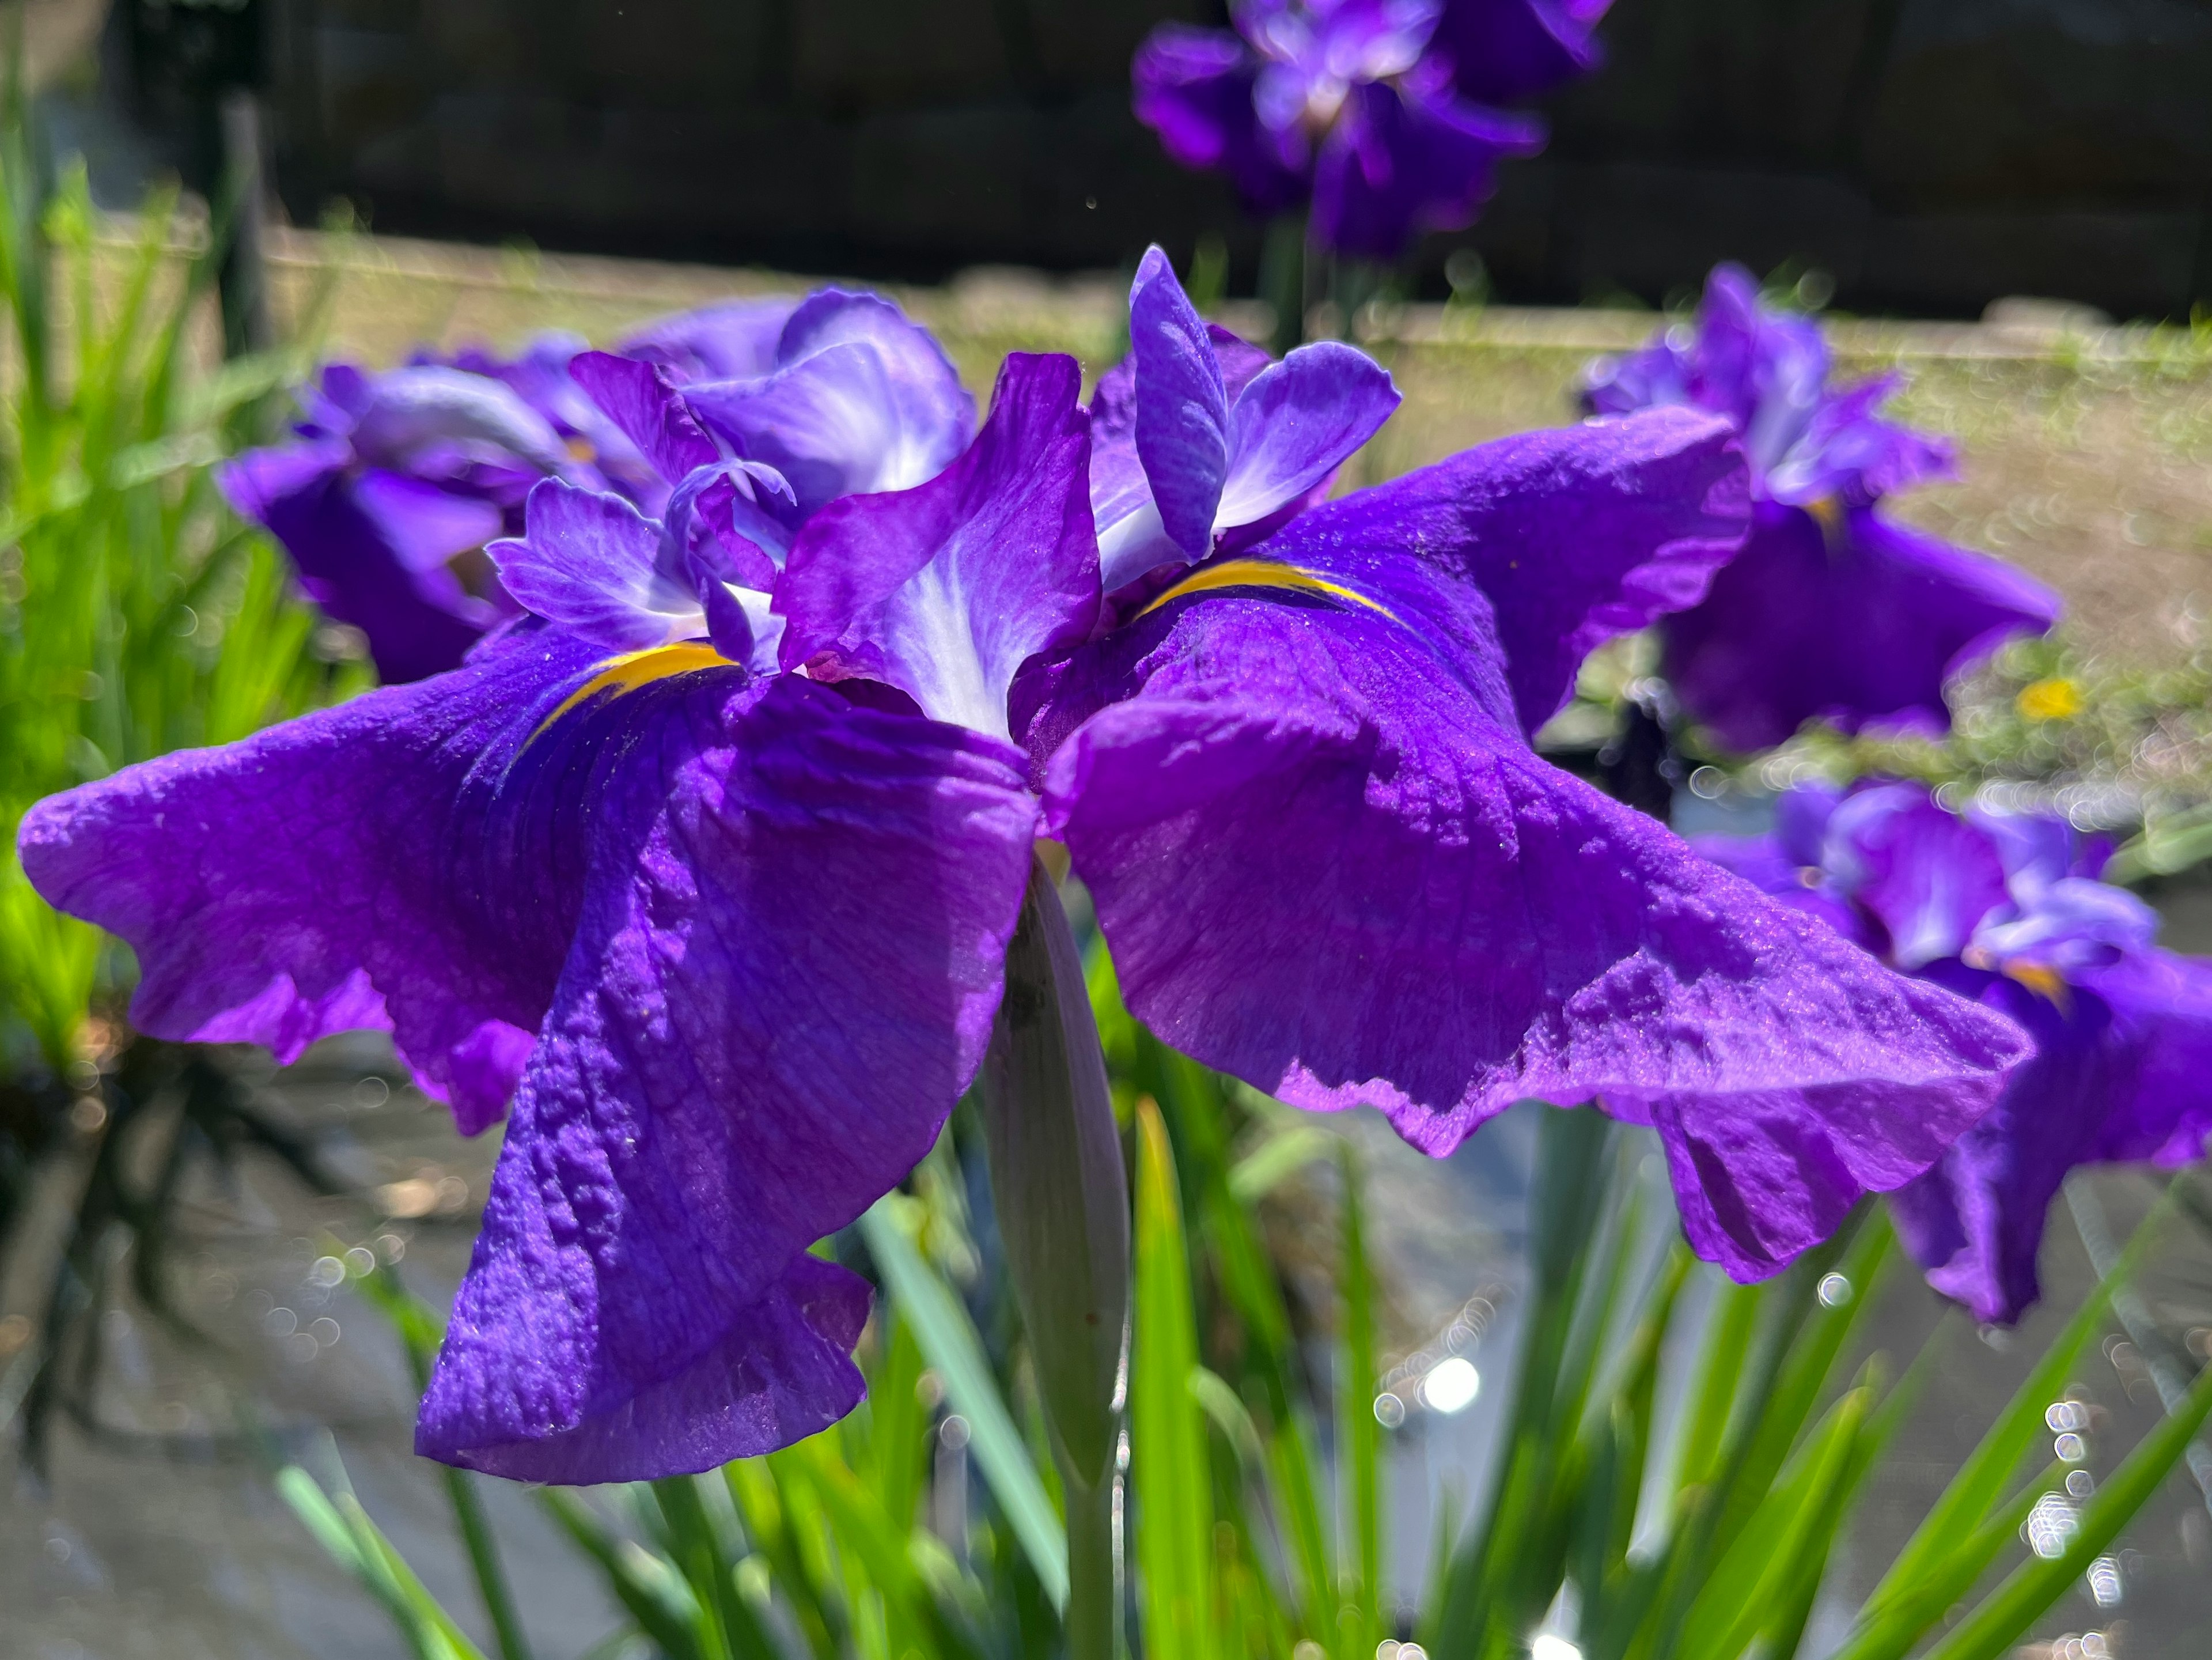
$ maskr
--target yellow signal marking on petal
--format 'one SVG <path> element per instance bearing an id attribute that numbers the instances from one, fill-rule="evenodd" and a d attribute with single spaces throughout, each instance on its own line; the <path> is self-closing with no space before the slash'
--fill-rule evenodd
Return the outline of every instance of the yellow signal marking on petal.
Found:
<path id="1" fill-rule="evenodd" d="M 1359 605 L 1395 622 L 1388 609 L 1362 593 L 1285 562 L 1255 558 L 1234 558 L 1199 569 L 1155 598 L 1138 614 L 1141 618 L 1174 600 L 1191 594 L 1239 587 L 1273 588 L 1325 594 Z"/>
<path id="2" fill-rule="evenodd" d="M 2016 695 L 2015 706 L 2019 714 L 2027 720 L 2041 722 L 2070 720 L 2081 712 L 2082 706 L 2081 690 L 2073 680 L 2062 677 L 2041 678 L 2027 685 Z"/>
<path id="3" fill-rule="evenodd" d="M 2070 1005 L 2070 988 L 2059 972 L 2047 966 L 2021 963 L 2004 964 L 2003 974 L 2042 996 L 2063 1011 Z"/>
<path id="4" fill-rule="evenodd" d="M 606 690 L 621 695 L 666 678 L 715 666 L 734 666 L 710 644 L 702 642 L 685 642 L 628 653 L 608 660 L 582 686 L 565 698 L 538 726 L 531 736 L 534 739 L 570 709 Z"/>

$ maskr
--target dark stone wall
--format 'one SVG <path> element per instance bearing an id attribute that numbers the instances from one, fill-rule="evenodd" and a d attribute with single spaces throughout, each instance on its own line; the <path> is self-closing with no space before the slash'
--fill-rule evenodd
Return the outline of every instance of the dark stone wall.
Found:
<path id="1" fill-rule="evenodd" d="M 1125 263 L 1153 238 L 1181 249 L 1208 228 L 1224 230 L 1247 279 L 1256 239 L 1219 183 L 1176 170 L 1127 112 L 1127 64 L 1138 40 L 1163 17 L 1218 18 L 1218 0 L 266 0 L 278 177 L 296 218 L 343 192 L 387 230 L 922 277 L 979 261 L 1089 268 Z M 1551 102 L 1555 138 L 1547 155 L 1508 170 L 1499 197 L 1474 233 L 1424 251 L 1431 288 L 1455 241 L 1480 249 L 1504 298 L 1553 301 L 1631 294 L 1652 301 L 1694 285 L 1717 258 L 1822 268 L 1846 305 L 1968 313 L 2003 293 L 2053 295 L 2127 314 L 2183 314 L 2212 293 L 2212 0 L 1619 0 L 1605 27 L 1611 65 Z"/>

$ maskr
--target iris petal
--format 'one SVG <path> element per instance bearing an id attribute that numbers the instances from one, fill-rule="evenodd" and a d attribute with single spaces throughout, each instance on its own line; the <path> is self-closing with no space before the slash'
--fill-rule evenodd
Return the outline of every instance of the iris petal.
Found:
<path id="1" fill-rule="evenodd" d="M 1320 342 L 1294 349 L 1284 360 L 1259 374 L 1237 397 L 1232 414 L 1229 468 L 1212 524 L 1222 529 L 1255 523 L 1321 485 L 1387 422 L 1401 400 L 1388 372 L 1360 351 L 1338 342 Z"/>
<path id="2" fill-rule="evenodd" d="M 1081 374 L 1073 358 L 1009 355 L 983 431 L 954 465 L 924 485 L 896 494 L 844 498 L 814 516 L 799 535 L 775 594 L 775 611 L 787 620 L 781 653 L 787 669 L 805 665 L 818 678 L 865 678 L 884 682 L 910 695 L 926 714 L 1004 735 L 1008 685 L 1031 655 L 1082 639 L 1091 629 L 1099 606 L 1097 551 L 1087 497 L 1087 419 L 1076 401 Z"/>
<path id="3" fill-rule="evenodd" d="M 864 1304 L 849 1276 L 804 1259 L 808 1244 L 853 1219 L 926 1152 L 982 1059 L 1030 860 L 1035 810 L 1010 747 L 958 728 L 857 708 L 829 690 L 790 678 L 743 686 L 700 677 L 659 684 L 620 763 L 597 774 L 584 812 L 592 828 L 580 919 L 536 1053 L 521 1085 L 473 1260 L 424 1407 L 417 1444 L 431 1455 L 503 1475 L 575 1482 L 666 1475 L 773 1449 L 834 1420 L 858 1399 L 860 1382 L 844 1357 Z"/>
<path id="4" fill-rule="evenodd" d="M 1161 250 L 1154 246 L 1141 262 L 1130 295 L 1131 356 L 1135 368 L 1135 445 L 1164 532 L 1188 559 L 1202 557 L 1209 550 L 1231 456 L 1230 412 L 1222 369 L 1215 357 L 1205 324 L 1186 296 Z"/>

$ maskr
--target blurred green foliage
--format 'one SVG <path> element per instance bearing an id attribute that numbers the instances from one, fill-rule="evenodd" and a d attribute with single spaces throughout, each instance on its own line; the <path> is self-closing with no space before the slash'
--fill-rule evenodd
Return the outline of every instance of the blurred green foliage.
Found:
<path id="1" fill-rule="evenodd" d="M 52 911 L 29 886 L 14 851 L 21 818 L 40 798 L 178 747 L 226 742 L 364 685 L 365 672 L 342 651 L 326 654 L 313 612 L 294 597 L 282 555 L 232 515 L 213 484 L 212 465 L 261 429 L 264 402 L 297 372 L 292 354 L 219 362 L 212 301 L 220 235 L 179 218 L 174 192 L 156 192 L 132 223 L 113 224 L 94 208 L 81 164 L 54 177 L 12 91 L 0 123 L 0 1260 L 12 1260 L 28 1196 L 43 1174 L 66 1167 L 76 1177 L 74 1221 L 54 1262 L 33 1265 L 46 1288 L 35 1344 L 0 1359 L 0 1404 L 21 1403 L 32 1436 L 58 1400 L 81 1400 L 100 1353 L 94 1312 L 119 1254 L 106 1248 L 118 1229 L 138 1243 L 131 1271 L 151 1308 L 167 1309 L 161 1268 L 167 1217 L 187 1158 L 258 1145 L 320 1183 L 310 1152 L 258 1114 L 208 1058 L 129 1035 L 115 1003 L 130 980 L 129 959 L 94 929 Z M 139 1122 L 159 1120 L 153 1155 L 133 1174 L 121 1150 Z M 55 1359 L 74 1342 L 68 1389 Z"/>

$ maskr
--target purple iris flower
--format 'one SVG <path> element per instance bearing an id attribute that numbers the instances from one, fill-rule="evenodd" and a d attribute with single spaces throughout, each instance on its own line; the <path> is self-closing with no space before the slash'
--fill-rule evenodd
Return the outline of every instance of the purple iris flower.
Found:
<path id="1" fill-rule="evenodd" d="M 218 469 L 217 482 L 236 511 L 265 527 L 289 553 L 302 587 L 328 615 L 364 631 L 381 678 L 410 681 L 453 667 L 504 611 L 495 584 L 465 585 L 454 562 L 500 533 L 538 478 L 581 471 L 551 423 L 500 380 L 444 364 L 416 364 L 380 374 L 335 362 L 300 393 L 303 416 L 290 442 L 245 453 Z"/>
<path id="2" fill-rule="evenodd" d="M 1422 231 L 1464 228 L 1492 191 L 1497 161 L 1540 150 L 1544 131 L 1537 118 L 1491 108 L 1489 100 L 1522 95 L 1559 71 L 1563 60 L 1590 52 L 1588 30 L 1601 7 L 1540 0 L 1245 0 L 1231 9 L 1234 32 L 1164 23 L 1141 46 L 1133 64 L 1134 111 L 1182 165 L 1227 173 L 1251 211 L 1275 214 L 1311 201 L 1310 232 L 1320 244 L 1352 255 L 1392 260 Z"/>
<path id="3" fill-rule="evenodd" d="M 2049 1206 L 2069 1171 L 2085 1163 L 2146 1160 L 2171 1169 L 2198 1158 L 2212 1130 L 2212 964 L 2156 948 L 2156 915 L 2136 896 L 2097 879 L 2109 848 L 2053 817 L 1945 809 L 1918 784 L 1881 782 L 1837 791 L 1802 787 L 1783 796 L 1777 830 L 1766 837 L 1704 842 L 1700 848 L 1788 902 L 1820 915 L 1900 970 L 1923 976 L 2007 1014 L 2036 1045 L 1990 1116 L 1965 1134 L 1930 1171 L 1892 1196 L 1901 1232 L 1934 1285 L 1986 1321 L 2013 1321 L 2038 1298 L 2037 1255 Z"/>
<path id="4" fill-rule="evenodd" d="M 21 856 L 40 891 L 137 950 L 141 1028 L 178 1038 L 262 1042 L 287 1059 L 326 1031 L 378 1026 L 470 1132 L 510 1115 L 483 1224 L 417 1430 L 425 1453 L 518 1478 L 584 1482 L 696 1469 L 792 1442 L 851 1408 L 866 1287 L 808 1250 L 903 1177 L 981 1063 L 1038 835 L 1061 839 L 1091 891 L 1133 1010 L 1188 1052 L 1310 1108 L 1374 1102 L 1419 1146 L 1440 1152 L 1516 1099 L 1588 1100 L 1660 1133 L 1697 1247 L 1746 1277 L 1771 1272 L 1829 1231 L 1862 1192 L 1909 1182 L 1990 1106 L 2021 1040 L 2001 1017 L 1876 962 L 1540 758 L 1526 734 L 1565 700 L 1580 654 L 1693 592 L 1743 532 L 1743 469 L 1727 422 L 1677 409 L 1505 441 L 1303 513 L 1249 550 L 1205 552 L 1172 586 L 1104 592 L 1093 520 L 1091 426 L 1071 358 L 1010 356 L 981 428 L 919 483 L 831 499 L 803 516 L 778 562 L 747 533 L 808 494 L 758 454 L 691 464 L 733 435 L 818 463 L 878 391 L 867 430 L 903 434 L 943 402 L 933 369 L 851 296 L 823 296 L 811 325 L 878 345 L 875 363 L 775 368 L 753 400 L 675 389 L 651 366 L 579 373 L 678 483 L 662 520 L 556 479 L 532 491 L 525 537 L 496 550 L 511 588 L 534 609 L 449 675 L 380 690 L 225 748 L 163 757 L 41 804 L 24 821 Z M 1170 279 L 1134 318 L 1135 448 L 1163 504 L 1243 452 L 1177 410 L 1218 409 L 1193 343 L 1208 338 Z"/>
<path id="5" fill-rule="evenodd" d="M 474 348 L 446 356 L 419 354 L 404 368 L 381 374 L 333 362 L 301 394 L 303 417 L 289 442 L 246 453 L 219 469 L 218 482 L 236 510 L 270 530 L 291 556 L 303 588 L 331 617 L 363 629 L 381 679 L 407 681 L 455 667 L 485 630 L 514 611 L 487 564 L 469 557 L 493 538 L 521 532 L 526 496 L 538 480 L 556 477 L 586 489 L 617 491 L 650 515 L 663 513 L 672 485 L 568 372 L 586 344 L 576 337 L 549 333 L 510 359 Z M 798 301 L 775 298 L 723 303 L 659 319 L 620 344 L 617 353 L 663 367 L 674 381 L 762 376 L 775 368 L 777 343 Z"/>
<path id="6" fill-rule="evenodd" d="M 1840 391 L 1827 386 L 1831 356 L 1815 324 L 1765 306 L 1748 272 L 1727 265 L 1712 271 L 1694 329 L 1671 326 L 1644 350 L 1593 366 L 1584 399 L 1599 414 L 1681 404 L 1724 414 L 1741 433 L 1755 494 L 1753 529 L 1740 555 L 1716 575 L 1705 602 L 1667 618 L 1662 628 L 1666 674 L 1685 710 L 1728 747 L 1741 752 L 1778 745 L 1816 717 L 1852 732 L 1870 722 L 1942 730 L 1948 727 L 1944 683 L 2013 635 L 2046 630 L 2060 615 L 2058 596 L 2008 564 L 1887 520 L 1878 509 L 1885 497 L 1955 471 L 1948 443 L 1894 424 L 1875 412 L 1898 384 L 1893 376 Z"/>

